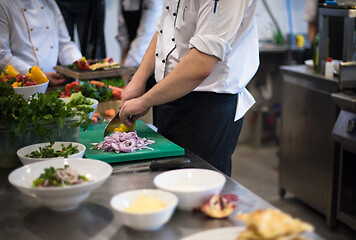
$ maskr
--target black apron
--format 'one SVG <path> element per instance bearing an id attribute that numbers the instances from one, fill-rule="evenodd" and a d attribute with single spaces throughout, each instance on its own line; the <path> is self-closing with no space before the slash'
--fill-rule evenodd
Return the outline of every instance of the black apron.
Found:
<path id="1" fill-rule="evenodd" d="M 154 125 L 158 128 L 158 132 L 168 139 L 182 147 L 187 149 L 199 156 L 227 175 L 231 177 L 231 157 L 236 147 L 243 123 L 243 118 L 235 122 L 234 120 L 238 94 L 221 94 L 210 92 L 192 92 L 187 95 L 179 99 L 166 104 L 161 105 L 154 108 Z"/>

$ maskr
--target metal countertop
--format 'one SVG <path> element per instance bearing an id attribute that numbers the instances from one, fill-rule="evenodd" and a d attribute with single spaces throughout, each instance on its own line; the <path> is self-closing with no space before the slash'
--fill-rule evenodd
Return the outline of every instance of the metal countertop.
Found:
<path id="1" fill-rule="evenodd" d="M 37 239 L 123 239 L 178 239 L 202 231 L 209 229 L 234 226 L 242 226 L 243 222 L 236 221 L 235 216 L 237 212 L 250 212 L 257 209 L 271 208 L 271 205 L 232 179 L 228 177 L 223 192 L 236 194 L 239 198 L 235 212 L 226 219 L 211 219 L 198 212 L 188 212 L 176 210 L 170 221 L 159 230 L 152 232 L 138 232 L 123 226 L 115 212 L 110 206 L 110 199 L 117 194 L 129 190 L 145 188 L 154 188 L 153 179 L 159 172 L 148 172 L 126 173 L 111 175 L 107 181 L 100 187 L 92 192 L 88 199 L 80 205 L 77 209 L 65 212 L 55 212 L 41 206 L 36 200 L 21 193 L 9 184 L 7 179 L 10 169 L 0 169 L 0 239 L 24 239 L 28 240 Z M 210 164 L 186 150 L 186 155 L 191 161 L 191 167 L 199 168 L 214 169 Z M 311 232 L 305 236 L 312 240 L 324 239 Z"/>

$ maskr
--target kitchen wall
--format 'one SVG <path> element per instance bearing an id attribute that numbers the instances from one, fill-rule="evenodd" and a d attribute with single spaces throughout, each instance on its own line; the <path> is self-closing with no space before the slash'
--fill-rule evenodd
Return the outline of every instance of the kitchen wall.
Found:
<path id="1" fill-rule="evenodd" d="M 118 8 L 119 0 L 105 0 L 106 7 L 105 26 L 105 36 L 107 55 L 109 57 L 113 57 L 115 61 L 120 61 L 121 52 L 120 47 L 115 37 L 116 37 L 118 30 Z M 273 23 L 264 6 L 261 0 L 258 1 L 256 14 L 260 39 L 264 41 L 272 40 L 273 33 L 275 30 Z M 287 9 L 286 0 L 266 0 L 281 30 L 283 36 L 288 36 L 289 32 L 288 14 Z M 292 25 L 294 34 L 306 34 L 307 30 L 307 24 L 302 20 L 302 16 L 304 8 L 305 0 L 289 0 L 291 5 Z"/>
<path id="2" fill-rule="evenodd" d="M 277 23 L 279 26 L 284 37 L 289 36 L 289 26 L 287 6 L 286 2 L 289 1 L 287 0 L 265 0 L 275 18 Z M 274 24 L 261 0 L 259 0 L 257 5 L 256 16 L 258 25 L 259 37 L 262 40 L 269 40 L 273 37 L 273 33 L 275 30 Z M 306 34 L 307 30 L 307 24 L 302 19 L 304 9 L 304 5 L 307 0 L 289 0 L 290 1 L 292 21 L 292 26 L 294 34 Z"/>

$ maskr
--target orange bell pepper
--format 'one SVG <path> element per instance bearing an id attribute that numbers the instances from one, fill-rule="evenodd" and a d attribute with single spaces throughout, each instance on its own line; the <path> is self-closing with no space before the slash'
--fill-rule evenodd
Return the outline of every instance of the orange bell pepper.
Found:
<path id="1" fill-rule="evenodd" d="M 28 70 L 30 71 L 25 75 L 31 77 L 29 78 L 37 83 L 35 84 L 41 84 L 47 82 L 48 80 L 47 76 L 46 76 L 38 66 L 34 66 Z"/>
<path id="2" fill-rule="evenodd" d="M 15 77 L 20 73 L 11 65 L 7 65 L 5 69 L 3 70 L 1 75 L 0 78 L 2 80 L 6 79 L 7 77 L 11 75 L 11 76 Z"/>

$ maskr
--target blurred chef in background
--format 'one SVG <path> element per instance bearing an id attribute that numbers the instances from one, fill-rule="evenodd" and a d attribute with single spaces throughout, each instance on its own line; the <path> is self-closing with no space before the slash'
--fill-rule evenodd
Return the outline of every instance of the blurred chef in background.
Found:
<path id="1" fill-rule="evenodd" d="M 77 29 L 78 36 L 78 40 L 80 44 L 80 48 L 82 55 L 89 59 L 101 59 L 106 58 L 106 52 L 104 32 L 105 8 L 105 0 L 56 0 L 59 7 L 66 23 L 72 41 L 76 40 L 75 39 L 75 29 Z"/>
<path id="2" fill-rule="evenodd" d="M 121 65 L 129 67 L 138 67 L 147 49 L 150 42 L 156 31 L 156 23 L 162 11 L 163 0 L 122 0 L 119 6 L 119 23 L 117 39 L 121 47 L 122 54 L 121 55 Z"/>
<path id="3" fill-rule="evenodd" d="M 70 64 L 79 59 L 83 56 L 75 43 L 71 41 L 66 25 L 59 9 L 55 1 L 47 1 L 33 0 L 29 1 L 19 0 L 2 0 L 0 3 L 0 68 L 1 72 L 7 65 L 11 65 L 22 74 L 26 74 L 32 66 L 39 66 L 47 76 L 52 86 L 65 84 L 66 80 L 63 75 L 55 72 L 54 67 L 59 63 L 63 65 Z"/>
<path id="4" fill-rule="evenodd" d="M 226 174 L 231 176 L 231 157 L 235 149 L 242 126 L 244 115 L 255 101 L 251 94 L 247 91 L 246 86 L 256 72 L 259 65 L 259 48 L 257 30 L 255 18 L 256 0 L 234 0 L 214 1 L 210 0 L 190 1 L 166 0 L 164 4 L 161 16 L 157 24 L 156 32 L 148 48 L 138 69 L 123 92 L 120 114 L 120 119 L 129 126 L 148 111 L 150 107 L 156 106 L 156 112 L 153 116 L 155 125 L 159 133 L 179 145 L 193 152 Z M 146 81 L 154 71 L 157 83 L 149 91 L 145 92 Z"/>

